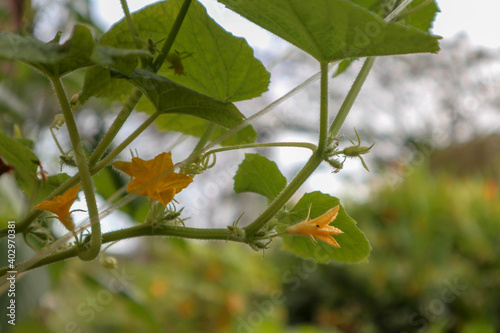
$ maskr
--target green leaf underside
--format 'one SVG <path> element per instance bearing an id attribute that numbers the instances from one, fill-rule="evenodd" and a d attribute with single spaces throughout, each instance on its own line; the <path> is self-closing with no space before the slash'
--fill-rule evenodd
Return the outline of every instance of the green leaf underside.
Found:
<path id="1" fill-rule="evenodd" d="M 437 38 L 412 27 L 405 26 L 397 23 L 385 23 L 381 17 L 370 11 L 347 0 L 254 0 L 250 1 L 232 0 L 217 0 L 232 10 L 265 29 L 275 34 L 308 53 L 321 62 L 329 62 L 349 58 L 425 52 L 437 52 L 439 48 Z"/>
<path id="2" fill-rule="evenodd" d="M 61 77 L 77 69 L 90 66 L 95 64 L 112 65 L 125 70 L 126 68 L 135 67 L 137 63 L 136 57 L 141 56 L 151 56 L 147 52 L 138 50 L 115 49 L 110 47 L 104 48 L 95 48 L 96 44 L 91 32 L 87 27 L 80 25 L 76 25 L 73 30 L 71 37 L 63 44 L 59 44 L 54 42 L 44 43 L 35 39 L 10 33 L 0 33 L 0 58 L 10 60 L 17 60 L 25 63 L 52 77 Z"/>
<path id="3" fill-rule="evenodd" d="M 8 164 L 14 167 L 14 175 L 21 189 L 28 195 L 32 194 L 33 187 L 36 180 L 36 174 L 38 166 L 38 158 L 31 150 L 16 140 L 11 138 L 0 132 L 0 155 L 6 162 Z"/>
<path id="4" fill-rule="evenodd" d="M 423 0 L 414 0 L 402 11 L 398 17 L 398 23 L 406 25 L 410 25 L 424 32 L 429 32 L 430 28 L 431 28 L 436 15 L 440 11 L 435 1 Z M 366 8 L 382 17 L 386 16 L 390 12 L 392 8 L 384 8 L 384 4 L 378 0 L 351 0 L 356 4 Z"/>
<path id="5" fill-rule="evenodd" d="M 158 111 L 164 114 L 174 113 L 192 115 L 213 122 L 222 127 L 230 128 L 240 123 L 244 117 L 232 103 L 226 103 L 218 101 L 187 88 L 159 75 L 140 69 L 136 69 L 133 73 L 130 79 L 148 98 Z"/>
<path id="6" fill-rule="evenodd" d="M 155 122 L 158 129 L 164 131 L 174 131 L 193 136 L 200 137 L 203 135 L 208 126 L 209 121 L 184 114 L 163 114 Z M 127 99 L 134 85 L 126 79 L 113 79 L 114 85 L 106 85 L 110 77 L 110 70 L 98 66 L 88 69 L 88 72 L 93 72 L 92 76 L 96 78 L 94 83 L 97 95 L 102 96 L 99 92 L 107 91 L 106 92 L 118 97 L 117 99 L 124 101 Z M 249 143 L 254 142 L 257 136 L 256 131 L 250 126 L 248 126 L 234 134 L 227 139 L 221 142 L 221 145 L 231 145 Z M 142 98 L 135 109 L 144 111 L 150 114 L 154 113 L 156 109 L 148 98 Z M 215 139 L 227 131 L 225 128 L 218 127 L 214 132 L 211 139 Z M 79 100 L 86 99 L 91 96 L 85 95 L 85 90 Z M 191 90 L 184 88 L 187 91 L 191 92 Z"/>
<path id="7" fill-rule="evenodd" d="M 333 236 L 340 246 L 340 248 L 335 247 L 316 239 L 316 244 L 313 243 L 309 237 L 300 235 L 284 235 L 283 238 L 284 245 L 283 249 L 296 255 L 303 258 L 311 258 L 320 263 L 327 263 L 331 261 L 346 263 L 354 263 L 366 261 L 371 249 L 370 245 L 363 232 L 359 230 L 354 220 L 346 214 L 344 209 L 341 204 L 337 218 L 330 224 L 345 232 L 342 234 Z M 310 220 L 323 214 L 328 210 L 336 206 L 340 202 L 337 198 L 318 192 L 306 193 L 298 202 L 285 220 L 279 221 L 287 225 L 277 229 L 283 231 L 286 227 L 300 222 L 306 219 L 310 208 Z"/>
<path id="8" fill-rule="evenodd" d="M 254 192 L 265 196 L 272 201 L 285 188 L 287 181 L 280 171 L 276 163 L 259 154 L 245 154 L 245 159 L 240 165 L 234 179 L 234 189 L 236 193 L 247 192 Z"/>
<path id="9" fill-rule="evenodd" d="M 244 39 L 236 37 L 224 30 L 208 16 L 204 7 L 196 1 L 193 1 L 173 46 L 171 52 L 179 52 L 185 72 L 181 75 L 175 75 L 171 62 L 166 61 L 157 73 L 200 93 L 221 101 L 230 102 L 244 100 L 259 96 L 266 91 L 270 81 L 270 75 L 259 60 L 253 57 L 253 51 Z M 162 44 L 161 40 L 166 38 L 183 2 L 182 0 L 171 0 L 153 4 L 132 15 L 141 40 L 146 49 L 148 38 L 159 44 L 155 47 L 160 50 Z M 104 83 L 102 73 L 93 71 L 87 74 L 85 87 L 81 98 L 82 102 L 93 95 L 116 99 L 124 103 L 123 96 L 130 95 L 131 87 L 121 84 L 120 80 L 107 78 Z M 105 33 L 99 41 L 100 45 L 130 48 L 135 46 L 126 22 L 122 20 Z M 93 86 L 95 82 L 99 83 L 98 87 Z M 117 89 L 116 85 L 121 87 Z"/>

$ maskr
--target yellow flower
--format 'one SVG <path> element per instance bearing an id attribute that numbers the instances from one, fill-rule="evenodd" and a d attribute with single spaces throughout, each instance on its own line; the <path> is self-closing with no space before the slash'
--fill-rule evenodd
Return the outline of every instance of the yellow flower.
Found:
<path id="1" fill-rule="evenodd" d="M 191 177 L 185 174 L 173 172 L 173 163 L 171 157 L 171 153 L 163 153 L 158 155 L 153 159 L 147 161 L 137 157 L 132 158 L 132 162 L 117 161 L 113 163 L 113 167 L 133 177 L 127 188 L 127 192 L 149 197 L 160 202 L 165 206 L 174 199 L 174 196 L 188 186 L 193 180 Z"/>
<path id="2" fill-rule="evenodd" d="M 73 231 L 75 227 L 73 220 L 70 214 L 70 209 L 75 200 L 78 198 L 78 193 L 82 186 L 76 186 L 67 190 L 63 195 L 54 197 L 51 201 L 45 201 L 33 207 L 35 208 L 45 210 L 55 214 L 59 220 L 69 231 Z"/>
<path id="3" fill-rule="evenodd" d="M 336 240 L 334 239 L 332 235 L 338 235 L 344 233 L 339 228 L 328 225 L 336 219 L 339 209 L 338 205 L 315 219 L 309 220 L 309 216 L 303 221 L 297 224 L 291 226 L 287 228 L 285 232 L 288 234 L 303 235 L 310 237 L 313 242 L 315 242 L 314 237 L 329 244 L 333 246 L 340 247 Z"/>

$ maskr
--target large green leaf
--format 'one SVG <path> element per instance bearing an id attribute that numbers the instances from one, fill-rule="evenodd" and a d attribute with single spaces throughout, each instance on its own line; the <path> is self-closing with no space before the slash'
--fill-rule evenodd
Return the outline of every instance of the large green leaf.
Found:
<path id="1" fill-rule="evenodd" d="M 164 77 L 145 70 L 136 69 L 130 79 L 148 98 L 158 111 L 164 114 L 174 113 L 190 115 L 211 121 L 223 127 L 230 128 L 241 122 L 244 117 L 232 103 L 224 103 L 196 92 L 172 81 Z"/>
<path id="2" fill-rule="evenodd" d="M 38 158 L 31 150 L 16 140 L 11 138 L 0 132 L 0 156 L 10 165 L 14 168 L 14 174 L 18 183 L 20 188 L 27 194 L 31 194 L 34 184 L 37 180 L 36 174 L 38 166 Z"/>
<path id="3" fill-rule="evenodd" d="M 245 154 L 245 159 L 240 165 L 234 179 L 234 189 L 236 193 L 247 192 L 254 192 L 265 196 L 269 199 L 272 200 L 286 187 L 287 181 L 280 171 L 276 163 L 259 154 Z"/>
<path id="4" fill-rule="evenodd" d="M 196 1 L 193 1 L 173 46 L 171 54 L 185 58 L 180 60 L 184 68 L 184 72 L 181 76 L 175 74 L 171 63 L 165 62 L 158 73 L 174 81 L 205 95 L 224 102 L 245 100 L 258 96 L 267 90 L 270 78 L 270 74 L 266 71 L 261 62 L 253 57 L 253 51 L 244 39 L 236 37 L 224 30 L 208 16 L 204 7 Z M 166 38 L 184 0 L 170 0 L 157 3 L 142 10 L 132 15 L 140 38 L 146 48 L 149 39 L 157 43 Z M 132 87 L 117 79 L 112 79 L 103 75 L 103 71 L 93 70 L 86 74 L 86 84 L 79 100 L 83 102 L 90 96 L 100 96 L 123 101 L 130 94 Z M 135 44 L 125 21 L 115 24 L 100 40 L 98 44 L 124 48 L 133 48 Z M 161 42 L 156 48 L 161 49 Z"/>
<path id="5" fill-rule="evenodd" d="M 35 39 L 11 33 L 0 33 L 0 58 L 4 59 L 21 61 L 33 67 L 50 76 L 57 77 L 62 76 L 77 69 L 97 64 L 112 65 L 122 70 L 127 70 L 136 66 L 138 56 L 152 56 L 144 50 L 121 50 L 108 47 L 95 48 L 96 44 L 91 32 L 87 27 L 80 25 L 76 25 L 73 30 L 71 37 L 62 45 L 55 42 L 44 43 Z"/>
<path id="6" fill-rule="evenodd" d="M 319 61 L 331 62 L 337 60 L 349 58 L 423 52 L 437 52 L 439 48 L 437 38 L 412 27 L 408 27 L 397 23 L 386 23 L 381 17 L 370 11 L 347 0 L 217 0 L 232 10 L 267 30 L 286 40 L 310 54 Z"/>
<path id="7" fill-rule="evenodd" d="M 355 263 L 367 260 L 371 247 L 363 232 L 359 230 L 354 220 L 347 214 L 341 204 L 337 218 L 330 224 L 345 232 L 342 234 L 334 236 L 335 240 L 339 243 L 340 248 L 334 247 L 318 239 L 315 245 L 308 237 L 300 235 L 283 235 L 284 246 L 284 250 L 291 252 L 302 258 L 311 258 L 320 263 L 327 263 L 331 261 L 335 261 L 345 263 Z M 279 222 L 286 224 L 277 228 L 282 232 L 286 227 L 300 222 L 306 219 L 310 209 L 310 220 L 323 214 L 328 210 L 339 204 L 339 199 L 320 192 L 312 192 L 304 195 L 295 206 L 286 219 Z"/>

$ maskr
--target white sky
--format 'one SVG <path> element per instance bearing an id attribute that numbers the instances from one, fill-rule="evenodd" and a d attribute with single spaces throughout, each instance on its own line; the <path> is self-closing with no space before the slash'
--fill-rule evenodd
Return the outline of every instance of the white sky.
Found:
<path id="1" fill-rule="evenodd" d="M 500 11 L 500 0 L 477 0 L 473 2 L 469 0 L 437 0 L 441 11 L 435 22 L 434 33 L 448 39 L 461 32 L 467 32 L 473 44 L 495 48 L 500 47 L 500 21 L 497 16 Z M 223 26 L 234 34 L 245 37 L 251 46 L 265 48 L 270 42 L 269 36 L 266 32 L 227 10 L 215 0 L 201 0 L 212 16 Z M 96 9 L 94 16 L 107 27 L 122 18 L 123 14 L 119 0 L 109 0 L 103 1 L 93 0 Z M 151 0 L 128 0 L 131 12 L 137 10 L 148 4 L 156 2 Z"/>

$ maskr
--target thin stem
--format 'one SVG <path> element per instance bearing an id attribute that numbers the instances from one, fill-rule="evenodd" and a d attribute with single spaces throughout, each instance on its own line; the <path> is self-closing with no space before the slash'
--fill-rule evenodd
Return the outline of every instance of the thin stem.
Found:
<path id="1" fill-rule="evenodd" d="M 209 123 L 208 127 L 207 128 L 195 147 L 192 152 L 191 155 L 192 156 L 198 152 L 203 149 L 206 144 L 210 139 L 214 131 L 217 127 L 218 126 L 214 123 Z"/>
<path id="2" fill-rule="evenodd" d="M 279 212 L 292 196 L 317 168 L 321 163 L 323 159 L 323 151 L 326 146 L 326 142 L 328 135 L 327 131 L 328 127 L 327 123 L 328 119 L 328 70 L 329 68 L 327 63 L 321 63 L 321 86 L 320 90 L 321 94 L 320 113 L 320 130 L 318 142 L 318 148 L 313 154 L 305 165 L 297 175 L 268 207 L 261 215 L 250 224 L 244 228 L 247 241 L 250 241 L 257 232 L 271 219 Z"/>
<path id="3" fill-rule="evenodd" d="M 309 149 L 313 152 L 317 150 L 317 146 L 311 143 L 303 142 L 275 142 L 271 143 L 262 143 L 246 144 L 231 146 L 223 147 L 211 150 L 206 152 L 205 154 L 208 155 L 226 151 L 244 149 L 252 148 L 275 147 L 305 148 Z"/>
<path id="4" fill-rule="evenodd" d="M 101 170 L 105 167 L 110 164 L 113 159 L 122 151 L 134 140 L 158 117 L 161 113 L 157 111 L 152 115 L 143 123 L 128 137 L 119 145 L 114 149 L 104 158 L 97 164 L 91 168 L 92 175 Z"/>
<path id="5" fill-rule="evenodd" d="M 91 239 L 90 248 L 85 251 L 78 252 L 79 257 L 83 260 L 93 260 L 99 254 L 101 243 L 101 231 L 97 206 L 91 176 L 83 147 L 68 99 L 60 78 L 51 78 L 52 83 L 62 110 L 75 154 L 75 157 L 81 180 L 82 185 L 85 195 L 89 214 L 91 221 Z"/>
<path id="6" fill-rule="evenodd" d="M 386 17 L 384 20 L 387 22 L 391 21 L 397 17 L 407 6 L 413 2 L 413 0 L 404 0 L 401 4 L 388 15 Z"/>
<path id="7" fill-rule="evenodd" d="M 132 111 L 139 101 L 143 94 L 138 88 L 135 88 L 130 96 L 126 102 L 123 106 L 120 112 L 94 151 L 91 155 L 89 159 L 89 164 L 91 167 L 95 165 L 105 152 L 107 148 L 111 145 L 112 141 L 121 128 Z"/>
<path id="8" fill-rule="evenodd" d="M 322 161 L 322 156 L 317 152 L 311 156 L 311 157 L 305 165 L 295 177 L 261 215 L 250 224 L 243 228 L 245 231 L 248 239 L 252 238 L 264 225 L 276 215 L 300 187 L 309 177 L 320 164 Z"/>
<path id="9" fill-rule="evenodd" d="M 226 229 L 201 229 L 176 226 L 169 226 L 160 228 L 156 228 L 150 224 L 142 224 L 129 228 L 110 232 L 103 234 L 102 240 L 102 244 L 110 243 L 129 238 L 145 236 L 166 236 L 205 240 L 222 240 L 238 242 L 244 242 L 244 240 L 236 237 Z M 26 271 L 52 263 L 74 257 L 78 255 L 78 250 L 76 246 L 72 248 L 54 253 L 46 256 L 40 260 L 25 268 Z M 9 270 L 9 267 L 4 267 L 0 269 L 0 275 L 3 281 L 4 274 Z M 24 264 L 20 262 L 15 269 L 19 266 Z"/>
<path id="10" fill-rule="evenodd" d="M 126 0 L 120 0 L 121 4 L 123 10 L 125 15 L 125 19 L 133 40 L 136 47 L 136 49 L 142 49 L 143 45 L 136 29 L 133 19 L 129 10 L 128 5 Z M 152 60 L 146 57 L 140 57 L 141 63 L 141 67 L 144 68 L 150 68 L 152 64 Z"/>
<path id="11" fill-rule="evenodd" d="M 351 109 L 353 104 L 357 97 L 372 67 L 376 57 L 368 57 L 362 67 L 352 86 L 347 95 L 334 121 L 330 127 L 330 135 L 333 137 L 337 136 L 345 120 Z"/>
<path id="12" fill-rule="evenodd" d="M 48 130 L 50 130 L 52 136 L 55 143 L 61 154 L 62 155 L 66 154 L 65 153 L 57 139 L 54 132 L 53 133 L 53 129 L 52 127 Z"/>
<path id="13" fill-rule="evenodd" d="M 121 4 L 123 10 L 125 15 L 125 19 L 134 42 L 137 49 L 141 49 L 144 45 L 141 45 L 140 39 L 137 31 L 132 17 L 126 0 L 120 0 Z"/>
<path id="14" fill-rule="evenodd" d="M 166 40 L 162 47 L 161 51 L 160 51 L 158 56 L 153 63 L 153 67 L 157 72 L 165 60 L 167 56 L 170 51 L 173 44 L 182 24 L 185 17 L 190 6 L 192 0 L 185 0 L 182 6 L 179 11 L 179 12 Z"/>
<path id="15" fill-rule="evenodd" d="M 323 152 L 326 147 L 328 134 L 328 100 L 329 96 L 328 91 L 328 63 L 323 62 L 320 64 L 321 68 L 321 74 L 322 72 L 320 83 L 320 117 L 319 136 L 318 151 Z"/>

